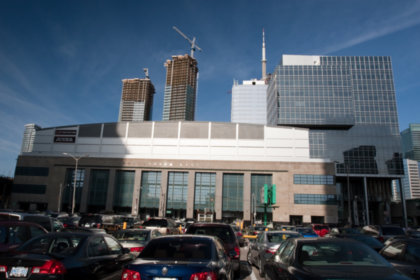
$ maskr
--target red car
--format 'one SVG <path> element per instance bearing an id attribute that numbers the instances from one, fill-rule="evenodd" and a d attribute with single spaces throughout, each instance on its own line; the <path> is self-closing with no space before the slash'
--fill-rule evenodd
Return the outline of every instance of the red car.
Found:
<path id="1" fill-rule="evenodd" d="M 312 227 L 314 231 L 318 236 L 323 237 L 328 233 L 330 232 L 330 229 L 328 225 L 320 224 L 313 224 Z"/>

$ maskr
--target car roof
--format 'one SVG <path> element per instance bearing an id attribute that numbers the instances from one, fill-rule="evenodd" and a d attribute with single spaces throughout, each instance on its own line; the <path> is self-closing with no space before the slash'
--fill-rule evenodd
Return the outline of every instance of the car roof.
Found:
<path id="1" fill-rule="evenodd" d="M 44 229 L 40 224 L 32 222 L 25 221 L 19 220 L 0 220 L 0 226 L 3 225 L 18 225 L 35 226 Z"/>

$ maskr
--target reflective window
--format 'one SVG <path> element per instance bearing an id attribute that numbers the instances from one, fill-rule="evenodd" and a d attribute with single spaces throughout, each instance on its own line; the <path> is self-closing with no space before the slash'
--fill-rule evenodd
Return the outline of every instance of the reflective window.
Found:
<path id="1" fill-rule="evenodd" d="M 214 212 L 215 194 L 215 189 L 216 173 L 201 173 L 197 172 L 195 175 L 194 210 L 201 210 L 208 209 Z"/>
<path id="2" fill-rule="evenodd" d="M 264 212 L 264 208 L 260 207 L 257 207 L 262 203 L 263 203 L 261 195 L 263 189 L 265 184 L 269 185 L 270 187 L 272 184 L 272 175 L 270 174 L 252 174 L 251 177 L 251 204 L 255 211 L 258 212 Z M 267 210 L 268 212 L 272 212 L 272 208 L 268 208 Z"/>
<path id="3" fill-rule="evenodd" d="M 167 202 L 167 209 L 186 209 L 187 200 L 188 182 L 188 172 L 168 172 L 168 179 Z"/>
<path id="4" fill-rule="evenodd" d="M 79 209 L 79 205 L 81 200 L 82 192 L 84 185 L 85 173 L 85 169 L 77 169 L 77 175 L 74 174 L 75 168 L 69 168 L 66 170 L 66 174 L 64 186 L 62 190 L 62 209 L 67 210 L 71 209 L 73 193 L 74 189 L 74 181 L 76 177 L 76 180 L 75 209 Z"/>
<path id="5" fill-rule="evenodd" d="M 223 186 L 222 211 L 243 211 L 243 174 L 223 174 Z"/>
<path id="6" fill-rule="evenodd" d="M 90 183 L 89 187 L 89 191 L 88 206 L 99 206 L 103 208 L 105 208 L 107 194 L 109 175 L 109 170 L 91 170 Z"/>
<path id="7" fill-rule="evenodd" d="M 135 171 L 129 171 L 117 170 L 115 179 L 114 200 L 114 207 L 132 207 L 133 193 L 134 183 Z"/>
<path id="8" fill-rule="evenodd" d="M 161 191 L 161 172 L 151 171 L 143 171 L 142 176 L 140 194 L 140 208 L 159 208 L 160 195 Z"/>
<path id="9" fill-rule="evenodd" d="M 325 205 L 337 205 L 338 201 L 337 202 L 337 197 L 336 195 L 322 194 L 294 194 L 294 203 L 297 204 L 313 204 L 320 205 L 318 204 Z"/>
<path id="10" fill-rule="evenodd" d="M 322 175 L 294 174 L 294 184 L 302 184 L 319 185 L 323 185 L 330 184 L 328 185 L 334 184 L 334 176 L 330 175 Z"/>

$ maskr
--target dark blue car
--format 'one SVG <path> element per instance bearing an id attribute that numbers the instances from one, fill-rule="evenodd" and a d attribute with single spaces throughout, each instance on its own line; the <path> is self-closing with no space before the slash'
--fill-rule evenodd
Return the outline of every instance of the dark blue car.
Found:
<path id="1" fill-rule="evenodd" d="M 130 264 L 126 265 L 121 278 L 122 280 L 155 279 L 163 278 L 166 279 L 189 280 L 191 279 L 202 280 L 210 279 L 214 280 L 218 279 L 233 280 L 233 275 L 232 264 L 230 258 L 226 253 L 222 242 L 216 237 L 192 235 L 173 235 L 155 238 L 149 242 L 135 261 Z"/>

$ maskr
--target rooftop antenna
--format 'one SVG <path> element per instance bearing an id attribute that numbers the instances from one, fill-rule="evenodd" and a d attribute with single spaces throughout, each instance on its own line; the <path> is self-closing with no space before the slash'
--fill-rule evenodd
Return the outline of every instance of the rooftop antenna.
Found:
<path id="1" fill-rule="evenodd" d="M 177 27 L 173 26 L 173 29 L 176 31 L 183 37 L 191 44 L 191 51 L 190 55 L 193 59 L 194 57 L 194 52 L 197 50 L 202 51 L 202 50 L 196 43 L 196 39 L 194 36 L 192 40 L 186 36 L 183 32 L 178 29 Z"/>
<path id="2" fill-rule="evenodd" d="M 266 62 L 267 62 L 266 58 L 265 41 L 265 33 L 263 28 L 262 33 L 262 40 L 263 38 L 262 47 L 262 80 L 264 80 L 265 81 L 267 77 L 266 74 Z"/>
<path id="3" fill-rule="evenodd" d="M 149 79 L 149 75 L 148 68 L 143 68 L 144 74 L 145 72 L 145 76 L 148 80 Z"/>

